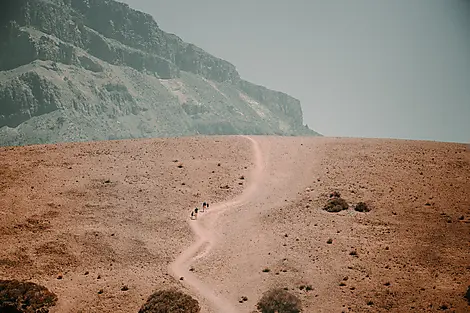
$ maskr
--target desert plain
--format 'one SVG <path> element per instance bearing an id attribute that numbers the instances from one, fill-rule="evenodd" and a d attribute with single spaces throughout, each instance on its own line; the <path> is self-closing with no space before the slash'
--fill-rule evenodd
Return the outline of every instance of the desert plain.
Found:
<path id="1" fill-rule="evenodd" d="M 464 296 L 470 286 L 470 148 L 464 144 L 421 141 L 311 137 L 239 136 L 196 137 L 110 141 L 0 148 L 0 280 L 30 281 L 45 286 L 59 298 L 49 312 L 137 312 L 155 290 L 176 288 L 198 300 L 202 312 L 219 313 L 247 313 L 256 311 L 256 304 L 264 292 L 272 288 L 285 288 L 300 298 L 305 312 L 470 312 L 470 304 Z M 334 190 L 347 201 L 351 208 L 337 212 L 327 212 L 323 208 Z M 190 212 L 205 201 L 210 203 L 209 209 L 199 213 L 197 220 L 190 220 Z M 363 201 L 370 207 L 370 212 L 357 212 L 353 206 Z"/>

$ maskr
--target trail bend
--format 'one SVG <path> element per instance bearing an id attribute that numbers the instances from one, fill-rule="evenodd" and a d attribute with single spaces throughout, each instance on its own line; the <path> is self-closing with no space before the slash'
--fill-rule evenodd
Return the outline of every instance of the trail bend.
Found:
<path id="1" fill-rule="evenodd" d="M 251 182 L 241 195 L 233 199 L 211 206 L 209 211 L 204 212 L 197 220 L 190 220 L 189 224 L 197 240 L 187 248 L 169 265 L 169 269 L 172 275 L 177 279 L 184 277 L 183 283 L 191 288 L 210 303 L 211 308 L 216 312 L 225 313 L 239 313 L 235 305 L 228 300 L 220 296 L 209 286 L 202 281 L 189 270 L 192 263 L 208 255 L 217 242 L 217 238 L 212 230 L 219 216 L 227 210 L 232 209 L 248 204 L 255 199 L 257 191 L 262 180 L 265 167 L 263 156 L 258 142 L 254 138 L 247 136 L 241 136 L 252 142 L 254 163 L 255 165 L 250 176 Z M 200 222 L 205 221 L 205 228 Z"/>

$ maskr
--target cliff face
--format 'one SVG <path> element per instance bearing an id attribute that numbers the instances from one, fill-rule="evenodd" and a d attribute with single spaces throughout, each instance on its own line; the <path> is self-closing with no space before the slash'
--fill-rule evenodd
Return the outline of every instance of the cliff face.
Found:
<path id="1" fill-rule="evenodd" d="M 65 141 L 203 134 L 261 134 L 310 135 L 317 134 L 302 125 L 301 102 L 289 96 L 242 80 L 233 65 L 209 54 L 194 45 L 183 42 L 179 37 L 162 31 L 150 15 L 131 9 L 127 5 L 110 0 L 9 0 L 0 16 L 0 144 L 27 144 L 31 143 Z"/>

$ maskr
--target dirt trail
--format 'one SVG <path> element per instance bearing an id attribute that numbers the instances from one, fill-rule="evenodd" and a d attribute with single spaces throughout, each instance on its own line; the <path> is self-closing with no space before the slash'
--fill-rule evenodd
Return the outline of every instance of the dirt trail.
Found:
<path id="1" fill-rule="evenodd" d="M 238 311 L 234 304 L 220 296 L 210 287 L 196 277 L 190 270 L 191 264 L 209 253 L 217 240 L 216 235 L 211 231 L 219 216 L 227 210 L 242 206 L 249 203 L 255 196 L 257 190 L 262 178 L 265 167 L 262 153 L 258 142 L 254 139 L 247 136 L 242 136 L 251 141 L 253 145 L 254 159 L 255 166 L 251 175 L 251 183 L 242 194 L 234 199 L 211 206 L 210 210 L 205 212 L 196 220 L 189 220 L 190 227 L 198 239 L 195 242 L 180 254 L 170 266 L 170 271 L 177 280 L 184 276 L 183 282 L 189 286 L 201 296 L 209 301 L 212 308 L 215 312 L 232 313 L 237 313 Z"/>

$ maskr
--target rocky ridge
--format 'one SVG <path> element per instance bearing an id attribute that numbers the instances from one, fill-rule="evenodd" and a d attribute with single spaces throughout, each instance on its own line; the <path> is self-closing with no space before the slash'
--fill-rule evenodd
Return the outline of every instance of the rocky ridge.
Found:
<path id="1" fill-rule="evenodd" d="M 150 15 L 131 9 L 128 5 L 110 0 L 9 0 L 0 14 L 0 145 L 15 145 L 74 141 L 194 135 L 199 134 L 248 134 L 317 135 L 304 124 L 300 102 L 291 96 L 242 80 L 234 65 L 211 55 L 192 44 L 186 43 L 175 35 L 163 32 Z"/>

